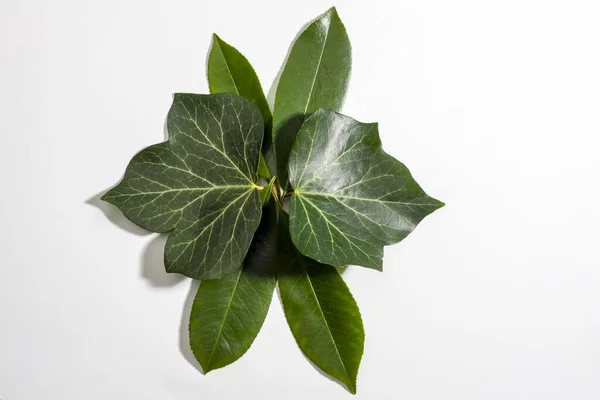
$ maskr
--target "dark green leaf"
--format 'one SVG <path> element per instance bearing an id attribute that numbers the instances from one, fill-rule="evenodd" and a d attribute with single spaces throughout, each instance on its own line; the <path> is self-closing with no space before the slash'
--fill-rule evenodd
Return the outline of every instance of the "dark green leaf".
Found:
<path id="1" fill-rule="evenodd" d="M 261 206 L 256 184 L 259 155 L 263 133 L 263 121 L 259 110 L 245 99 L 231 94 L 203 95 L 176 94 L 167 119 L 168 141 L 145 148 L 132 159 L 121 182 L 103 196 L 104 200 L 118 206 L 127 218 L 143 228 L 156 232 L 170 232 L 165 249 L 165 264 L 167 271 L 180 273 L 196 279 L 208 279 L 219 278 L 239 268 L 251 242 L 254 233 L 260 222 Z"/>
<path id="2" fill-rule="evenodd" d="M 236 49 L 225 42 L 214 33 L 212 47 L 209 54 L 207 71 L 210 93 L 229 93 L 238 95 L 245 98 L 258 107 L 263 117 L 265 124 L 265 135 L 263 147 L 270 146 L 271 140 L 271 131 L 272 117 L 270 109 L 259 80 L 254 70 L 248 60 Z M 259 171 L 260 176 L 268 180 L 272 177 L 265 162 L 261 157 L 262 162 Z"/>
<path id="3" fill-rule="evenodd" d="M 191 312 L 189 329 L 191 349 L 205 372 L 231 364 L 243 355 L 250 347 L 260 330 L 268 311 L 276 284 L 274 263 L 276 249 L 277 229 L 275 205 L 265 208 L 261 222 L 241 269 L 218 280 L 207 280 L 202 282 L 195 298 Z"/>
<path id="4" fill-rule="evenodd" d="M 281 229 L 279 245 L 282 259 L 278 263 L 278 279 L 281 298 L 288 324 L 302 352 L 323 371 L 345 384 L 352 393 L 356 393 L 356 380 L 364 346 L 364 332 L 361 316 L 357 305 L 348 288 L 335 268 L 318 262 L 303 256 L 296 250 L 291 242 L 287 229 Z"/>
<path id="5" fill-rule="evenodd" d="M 331 8 L 306 28 L 294 43 L 280 78 L 276 93 L 273 116 L 276 159 L 278 179 L 283 187 L 287 189 L 287 161 L 292 144 L 305 116 L 321 108 L 339 111 L 344 101 L 351 68 L 351 46 L 344 27 L 335 9 Z M 267 148 L 266 158 L 273 172 L 273 148 Z"/>
<path id="6" fill-rule="evenodd" d="M 303 254 L 321 262 L 333 265 L 352 264 L 382 270 L 383 246 L 398 242 L 408 235 L 424 217 L 444 204 L 428 196 L 415 181 L 405 166 L 382 150 L 377 124 L 365 124 L 331 111 L 319 110 L 306 120 L 291 151 L 289 173 L 294 192 L 290 201 L 290 226 L 293 242 Z"/>

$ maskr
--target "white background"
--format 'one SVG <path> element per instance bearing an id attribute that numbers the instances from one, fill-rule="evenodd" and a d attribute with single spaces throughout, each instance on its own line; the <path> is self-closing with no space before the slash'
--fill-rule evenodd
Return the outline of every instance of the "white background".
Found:
<path id="1" fill-rule="evenodd" d="M 362 310 L 367 336 L 356 397 L 318 373 L 298 351 L 276 298 L 257 341 L 242 359 L 226 368 L 201 376 L 188 352 L 185 332 L 192 293 L 190 279 L 165 274 L 161 263 L 164 238 L 145 233 L 126 221 L 117 210 L 98 201 L 96 196 L 117 182 L 130 159 L 140 148 L 163 140 L 163 125 L 174 91 L 206 93 L 205 60 L 213 31 L 242 51 L 253 64 L 268 92 L 298 29 L 333 4 L 320 1 L 1 0 L 0 7 L 1 234 L 0 271 L 0 400 L 208 399 L 544 399 L 600 399 L 600 3 L 596 1 L 337 1 L 337 6 L 353 45 L 353 75 L 344 113 L 364 122 L 378 121 L 385 150 L 406 163 L 427 192 L 448 204 L 425 220 L 408 239 L 385 250 L 384 273 L 353 267 L 344 275 Z"/>

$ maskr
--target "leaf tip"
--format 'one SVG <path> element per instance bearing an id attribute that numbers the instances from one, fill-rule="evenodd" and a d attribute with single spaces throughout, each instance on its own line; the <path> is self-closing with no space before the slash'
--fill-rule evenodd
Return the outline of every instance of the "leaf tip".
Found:
<path id="1" fill-rule="evenodd" d="M 208 364 L 209 365 L 205 365 L 201 364 L 202 369 L 203 373 L 205 376 L 210 372 L 214 370 L 214 368 L 210 368 L 212 367 Z"/>
<path id="2" fill-rule="evenodd" d="M 435 203 L 436 207 L 436 209 L 439 209 L 445 206 L 446 204 L 446 203 L 436 199 L 433 199 Z"/>
<path id="3" fill-rule="evenodd" d="M 221 365 L 219 365 L 219 362 L 215 361 L 212 357 L 208 358 L 196 357 L 196 358 L 202 369 L 203 375 L 207 375 L 208 373 L 221 368 L 229 364 Z"/>
<path id="4" fill-rule="evenodd" d="M 110 196 L 112 189 L 111 189 L 99 197 L 100 200 L 108 203 L 113 204 L 113 203 L 110 198 Z"/>
<path id="5" fill-rule="evenodd" d="M 356 395 L 357 391 L 356 384 L 356 377 L 353 378 L 352 376 L 347 376 L 346 379 L 342 379 L 338 381 L 343 384 L 351 394 Z"/>
<path id="6" fill-rule="evenodd" d="M 366 264 L 362 266 L 368 267 L 380 272 L 383 272 L 383 253 L 381 253 L 380 257 L 374 262 L 372 262 L 370 266 Z"/>
<path id="7" fill-rule="evenodd" d="M 343 24 L 340 17 L 338 12 L 335 6 L 334 6 L 327 10 L 327 11 L 323 16 L 329 17 L 332 22 L 337 23 L 343 26 Z"/>

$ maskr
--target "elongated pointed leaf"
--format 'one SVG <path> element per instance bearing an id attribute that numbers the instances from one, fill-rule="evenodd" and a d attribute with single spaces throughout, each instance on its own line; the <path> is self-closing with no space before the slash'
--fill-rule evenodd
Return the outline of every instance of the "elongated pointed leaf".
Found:
<path id="1" fill-rule="evenodd" d="M 286 229 L 281 233 L 279 246 L 282 250 L 282 258 L 278 265 L 278 279 L 281 298 L 288 324 L 302 352 L 323 371 L 345 384 L 352 393 L 356 393 L 356 380 L 364 346 L 364 331 L 361 316 L 357 305 L 348 288 L 335 268 L 328 265 L 321 264 L 300 254 L 294 247 Z"/>
<path id="2" fill-rule="evenodd" d="M 180 273 L 196 279 L 208 279 L 219 278 L 239 268 L 251 242 L 254 233 L 260 222 L 261 204 L 255 184 L 263 131 L 262 116 L 256 107 L 241 97 L 228 94 L 206 95 L 176 94 L 167 119 L 168 141 L 145 148 L 132 159 L 121 182 L 103 196 L 104 200 L 118 206 L 126 217 L 143 228 L 156 232 L 170 232 L 165 249 L 165 264 L 167 271 Z"/>
<path id="3" fill-rule="evenodd" d="M 231 364 L 243 355 L 250 347 L 260 330 L 268 311 L 276 284 L 275 273 L 275 260 L 277 228 L 274 206 L 272 202 L 265 210 L 259 227 L 241 269 L 218 280 L 208 280 L 202 282 L 196 295 L 191 312 L 189 329 L 191 349 L 205 372 Z"/>
<path id="4" fill-rule="evenodd" d="M 277 189 L 274 187 L 276 178 L 274 176 L 269 182 L 267 186 L 260 193 L 260 197 L 262 206 L 264 207 L 269 204 L 270 201 L 273 196 L 273 191 Z"/>
<path id="5" fill-rule="evenodd" d="M 209 54 L 207 71 L 210 93 L 229 93 L 238 95 L 245 98 L 258 107 L 264 119 L 265 123 L 269 123 L 272 117 L 270 109 L 259 80 L 253 68 L 248 60 L 236 49 L 224 41 L 214 33 L 213 38 L 213 44 Z"/>
<path id="6" fill-rule="evenodd" d="M 258 170 L 258 175 L 266 180 L 270 180 L 273 176 L 262 153 L 261 152 Z"/>
<path id="7" fill-rule="evenodd" d="M 382 150 L 377 124 L 364 124 L 332 111 L 318 110 L 304 123 L 291 152 L 289 168 L 290 179 L 294 192 L 290 202 L 290 226 L 293 242 L 303 254 L 321 262 L 333 265 L 352 264 L 382 270 L 383 246 L 398 242 L 408 235 L 424 217 L 444 204 L 428 196 L 415 181 L 405 166 Z"/>
<path id="8" fill-rule="evenodd" d="M 273 172 L 272 164 L 276 162 L 278 179 L 284 187 L 287 187 L 287 161 L 292 144 L 305 117 L 320 108 L 324 108 L 337 111 L 341 109 L 345 98 L 351 67 L 351 46 L 344 27 L 335 8 L 331 8 L 306 28 L 294 43 L 280 78 L 276 93 L 273 116 L 275 149 L 267 149 L 266 157 Z M 276 158 L 271 152 L 276 152 Z"/>
<path id="9" fill-rule="evenodd" d="M 209 87 L 211 93 L 229 93 L 238 95 L 245 98 L 258 107 L 263 117 L 265 124 L 265 136 L 263 146 L 271 146 L 271 133 L 272 115 L 262 87 L 258 78 L 253 68 L 248 60 L 236 49 L 222 40 L 221 38 L 214 34 L 212 47 L 209 54 L 207 71 Z M 271 174 L 266 163 L 261 165 L 259 172 L 261 176 L 266 179 L 270 179 Z"/>

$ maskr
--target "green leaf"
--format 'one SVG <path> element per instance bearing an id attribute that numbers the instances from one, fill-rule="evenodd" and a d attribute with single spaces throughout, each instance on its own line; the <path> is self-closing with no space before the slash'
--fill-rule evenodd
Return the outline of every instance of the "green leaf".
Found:
<path id="1" fill-rule="evenodd" d="M 255 237 L 241 269 L 218 280 L 207 280 L 202 282 L 197 293 L 191 310 L 189 330 L 191 349 L 205 372 L 226 366 L 237 360 L 248 350 L 258 334 L 266 317 L 276 284 L 274 263 L 276 250 L 277 226 L 274 205 L 270 205 L 265 211 Z"/>
<path id="2" fill-rule="evenodd" d="M 213 33 L 213 43 L 208 58 L 207 74 L 210 91 L 212 93 L 229 93 L 238 95 L 245 98 L 258 107 L 263 117 L 265 124 L 265 135 L 263 147 L 270 146 L 271 141 L 272 117 L 270 109 L 259 80 L 253 68 L 248 60 L 236 49 L 225 42 L 217 35 Z M 271 173 L 261 155 L 261 165 L 259 169 L 259 175 L 267 180 L 271 178 Z"/>
<path id="3" fill-rule="evenodd" d="M 361 316 L 357 305 L 348 288 L 335 268 L 305 257 L 296 250 L 291 242 L 287 229 L 281 229 L 279 246 L 282 257 L 277 269 L 280 296 L 288 324 L 302 352 L 323 371 L 345 384 L 352 393 L 356 393 L 356 382 L 358 371 L 364 348 L 364 331 Z"/>
<path id="4" fill-rule="evenodd" d="M 352 264 L 382 270 L 383 246 L 398 242 L 408 235 L 424 217 L 444 204 L 428 196 L 415 181 L 405 166 L 382 150 L 377 124 L 364 124 L 332 111 L 318 110 L 304 123 L 291 152 L 289 167 L 289 174 L 294 192 L 290 201 L 290 226 L 292 239 L 297 248 L 305 255 L 321 262 L 333 265 Z"/>
<path id="5" fill-rule="evenodd" d="M 225 42 L 217 35 L 213 33 L 213 44 L 209 54 L 207 71 L 210 93 L 229 93 L 241 96 L 257 106 L 263 116 L 265 123 L 270 122 L 272 118 L 270 109 L 259 80 L 253 68 L 247 59 L 236 49 Z"/>
<path id="6" fill-rule="evenodd" d="M 196 279 L 208 279 L 219 278 L 239 268 L 251 242 L 254 233 L 260 222 L 261 206 L 256 184 L 259 155 L 263 133 L 263 121 L 259 110 L 245 99 L 231 94 L 201 95 L 191 94 L 176 94 L 167 119 L 168 141 L 145 148 L 132 159 L 121 182 L 102 197 L 102 199 L 119 207 L 126 217 L 143 228 L 156 232 L 170 232 L 165 249 L 165 265 L 168 272 L 177 272 Z"/>
<path id="7" fill-rule="evenodd" d="M 269 202 L 272 196 L 273 187 L 275 183 L 276 177 L 273 177 L 269 182 L 267 186 L 260 192 L 261 203 L 264 208 Z"/>
<path id="8" fill-rule="evenodd" d="M 266 161 L 262 153 L 261 152 L 259 162 L 258 173 L 260 177 L 266 180 L 270 180 L 273 177 L 270 171 Z"/>
<path id="9" fill-rule="evenodd" d="M 337 111 L 341 109 L 345 98 L 351 67 L 351 46 L 344 27 L 335 8 L 332 8 L 308 26 L 296 40 L 293 45 L 279 81 L 276 93 L 273 116 L 275 149 L 267 148 L 265 156 L 271 167 L 271 171 L 275 171 L 272 165 L 276 156 L 277 172 L 278 178 L 284 189 L 288 187 L 287 164 L 289 153 L 297 133 L 306 116 L 320 108 L 324 108 Z"/>

